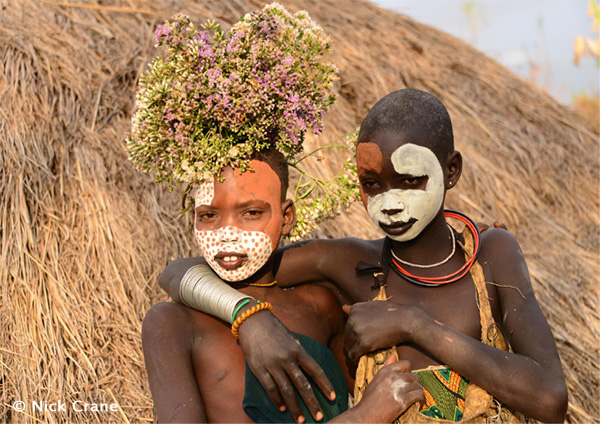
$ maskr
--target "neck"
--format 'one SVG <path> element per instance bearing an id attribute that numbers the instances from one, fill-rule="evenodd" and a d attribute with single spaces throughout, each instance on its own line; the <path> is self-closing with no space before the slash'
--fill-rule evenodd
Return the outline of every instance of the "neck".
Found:
<path id="1" fill-rule="evenodd" d="M 418 264 L 433 264 L 443 260 L 452 252 L 452 240 L 450 231 L 442 209 L 427 227 L 415 238 L 409 241 L 404 242 L 400 242 L 392 240 L 392 251 L 399 257 L 406 261 Z"/>
<path id="2" fill-rule="evenodd" d="M 270 287 L 275 280 L 273 270 L 273 259 L 271 258 L 264 266 L 253 275 L 246 279 L 242 281 L 236 282 L 229 283 L 236 288 L 241 289 L 244 287 Z"/>

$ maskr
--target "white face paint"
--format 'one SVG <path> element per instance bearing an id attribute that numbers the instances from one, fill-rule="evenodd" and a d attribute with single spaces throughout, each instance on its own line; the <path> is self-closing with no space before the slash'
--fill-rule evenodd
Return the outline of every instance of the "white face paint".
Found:
<path id="1" fill-rule="evenodd" d="M 444 182 L 443 171 L 435 154 L 428 148 L 409 143 L 401 146 L 394 151 L 391 157 L 391 161 L 397 173 L 416 177 L 427 176 L 428 178 L 425 190 L 413 189 L 406 190 L 402 189 L 393 189 L 368 198 L 367 208 L 368 214 L 376 225 L 398 226 L 402 223 L 408 223 L 412 220 L 416 220 L 408 230 L 398 235 L 387 234 L 391 239 L 401 242 L 412 240 L 421 233 L 426 226 L 433 220 L 443 204 L 444 192 Z"/>
<path id="2" fill-rule="evenodd" d="M 272 239 L 266 233 L 255 231 L 245 231 L 233 226 L 227 226 L 214 230 L 195 230 L 195 234 L 203 256 L 211 267 L 222 279 L 232 282 L 245 280 L 253 275 L 266 264 L 273 251 Z M 245 259 L 241 265 L 233 270 L 229 270 L 221 266 L 215 257 L 219 253 L 230 261 L 235 261 L 235 257 Z"/>
<path id="3" fill-rule="evenodd" d="M 214 197 L 214 180 L 209 180 L 211 181 L 206 181 L 202 182 L 196 191 L 195 196 L 195 207 L 199 207 L 201 205 L 205 205 L 210 206 Z"/>

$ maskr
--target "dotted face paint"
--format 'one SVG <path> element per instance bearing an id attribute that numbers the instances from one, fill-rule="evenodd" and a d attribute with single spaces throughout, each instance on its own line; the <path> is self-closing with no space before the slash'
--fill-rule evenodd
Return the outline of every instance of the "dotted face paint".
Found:
<path id="1" fill-rule="evenodd" d="M 369 197 L 367 204 L 368 214 L 376 225 L 392 225 L 400 223 L 407 223 L 412 220 L 416 220 L 412 226 L 405 232 L 399 235 L 387 235 L 392 239 L 401 242 L 412 240 L 421 233 L 424 228 L 430 223 L 439 211 L 443 203 L 444 193 L 444 181 L 442 168 L 435 154 L 428 148 L 409 143 L 401 146 L 392 153 L 391 160 L 395 170 L 399 174 L 413 176 L 427 176 L 428 178 L 425 190 L 413 189 L 406 190 L 402 189 L 394 189 Z"/>
<path id="2" fill-rule="evenodd" d="M 245 280 L 253 275 L 266 264 L 273 251 L 273 244 L 271 239 L 267 234 L 257 231 L 245 231 L 233 226 L 227 226 L 214 230 L 195 230 L 195 234 L 203 256 L 214 271 L 224 280 L 234 282 Z M 242 261 L 241 265 L 231 270 L 223 267 L 218 260 L 231 262 Z"/>
<path id="3" fill-rule="evenodd" d="M 210 206 L 214 198 L 214 180 L 205 181 L 200 185 L 196 191 L 195 196 L 195 206 L 197 207 L 201 205 L 205 205 Z"/>

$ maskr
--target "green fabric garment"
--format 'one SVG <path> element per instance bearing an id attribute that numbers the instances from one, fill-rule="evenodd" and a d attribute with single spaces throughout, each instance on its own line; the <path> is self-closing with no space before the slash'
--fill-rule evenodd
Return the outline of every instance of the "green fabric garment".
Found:
<path id="1" fill-rule="evenodd" d="M 336 400 L 331 401 L 325 396 L 311 377 L 307 375 L 308 380 L 314 390 L 317 399 L 324 415 L 323 421 L 316 422 L 296 390 L 296 394 L 303 414 L 306 419 L 305 423 L 324 423 L 348 409 L 348 392 L 346 379 L 340 367 L 332 353 L 327 347 L 309 337 L 295 333 L 301 344 L 304 348 L 324 370 L 337 395 Z M 288 410 L 282 412 L 272 403 L 265 390 L 246 363 L 245 391 L 243 406 L 245 412 L 255 423 L 296 423 Z"/>
<path id="2" fill-rule="evenodd" d="M 421 409 L 421 413 L 427 416 L 438 419 L 443 419 L 457 422 L 461 420 L 463 416 L 465 405 L 465 397 L 466 391 L 469 381 L 456 372 L 448 368 L 435 368 L 415 372 L 419 377 L 420 383 L 423 387 L 425 398 L 425 402 Z"/>

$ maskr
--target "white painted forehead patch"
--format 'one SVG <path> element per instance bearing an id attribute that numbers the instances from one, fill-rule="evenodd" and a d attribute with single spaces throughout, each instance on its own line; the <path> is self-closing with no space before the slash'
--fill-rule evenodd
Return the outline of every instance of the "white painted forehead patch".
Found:
<path id="1" fill-rule="evenodd" d="M 442 169 L 436 156 L 431 149 L 417 145 L 408 143 L 401 146 L 394 151 L 391 156 L 391 161 L 397 174 L 405 174 L 415 176 L 421 176 L 425 175 L 438 177 L 443 175 Z"/>
<path id="2" fill-rule="evenodd" d="M 214 181 L 206 181 L 202 182 L 196 191 L 195 196 L 195 208 L 201 205 L 205 205 L 210 206 L 214 198 Z"/>

